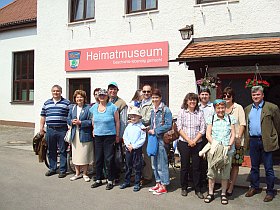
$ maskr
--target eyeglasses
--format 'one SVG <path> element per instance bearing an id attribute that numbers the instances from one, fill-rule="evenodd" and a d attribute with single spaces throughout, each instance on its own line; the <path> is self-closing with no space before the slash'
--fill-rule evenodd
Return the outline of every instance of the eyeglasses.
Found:
<path id="1" fill-rule="evenodd" d="M 223 94 L 223 98 L 231 98 L 233 96 L 230 94 Z"/>
<path id="2" fill-rule="evenodd" d="M 151 93 L 151 91 L 147 91 L 143 90 L 142 93 Z"/>

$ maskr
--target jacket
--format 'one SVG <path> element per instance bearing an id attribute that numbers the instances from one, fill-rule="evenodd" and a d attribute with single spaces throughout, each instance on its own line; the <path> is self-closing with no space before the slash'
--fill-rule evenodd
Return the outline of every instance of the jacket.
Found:
<path id="1" fill-rule="evenodd" d="M 150 128 L 153 129 L 154 127 L 154 119 L 155 121 L 155 126 L 156 124 L 154 131 L 155 131 L 155 135 L 160 139 L 163 139 L 164 132 L 165 133 L 171 129 L 172 125 L 172 114 L 170 110 L 167 106 L 163 105 L 164 107 L 164 120 L 162 116 L 163 112 L 162 106 L 159 107 L 156 113 L 154 112 L 154 108 L 151 112 L 151 123 Z"/>
<path id="2" fill-rule="evenodd" d="M 153 108 L 152 101 L 150 97 L 150 100 L 145 103 L 144 104 L 142 100 L 142 103 L 140 107 L 140 113 L 142 117 L 142 123 L 146 126 L 150 125 L 151 116 L 151 112 Z"/>
<path id="3" fill-rule="evenodd" d="M 279 149 L 279 145 L 280 123 L 280 112 L 278 106 L 272 103 L 268 102 L 264 102 L 261 115 L 261 124 L 262 138 L 264 150 L 266 152 L 270 152 Z M 252 104 L 245 108 L 246 128 L 244 135 L 245 135 L 245 140 L 244 147 L 249 150 L 249 143 L 250 139 L 249 134 L 249 114 L 252 108 Z"/>
<path id="4" fill-rule="evenodd" d="M 90 107 L 89 105 L 84 105 L 81 112 L 79 118 L 77 115 L 77 105 L 74 105 L 70 107 L 69 112 L 67 119 L 67 124 L 72 127 L 71 132 L 71 136 L 70 141 L 73 141 L 74 137 L 75 137 L 77 125 L 72 125 L 72 119 L 78 119 L 81 121 L 81 125 L 79 127 L 79 136 L 80 142 L 88 142 L 93 141 L 92 130 L 93 130 L 92 123 L 92 113 L 89 111 Z"/>
<path id="5" fill-rule="evenodd" d="M 38 133 L 34 136 L 33 141 L 33 151 L 34 151 L 37 156 L 38 154 L 39 162 L 44 162 L 46 157 L 47 149 L 47 144 L 45 139 L 45 135 L 46 134 L 42 135 L 39 133 Z"/>

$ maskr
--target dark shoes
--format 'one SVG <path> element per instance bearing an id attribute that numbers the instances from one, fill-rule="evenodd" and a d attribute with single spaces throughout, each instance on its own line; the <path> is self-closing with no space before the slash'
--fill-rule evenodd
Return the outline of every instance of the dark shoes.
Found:
<path id="1" fill-rule="evenodd" d="M 187 196 L 188 194 L 187 190 L 182 189 L 181 192 L 182 197 L 183 196 Z"/>
<path id="2" fill-rule="evenodd" d="M 102 181 L 98 182 L 95 181 L 91 186 L 91 188 L 96 188 L 102 185 Z"/>
<path id="3" fill-rule="evenodd" d="M 48 170 L 45 174 L 45 176 L 51 176 L 57 173 L 54 171 L 49 170 L 49 172 Z"/>
<path id="4" fill-rule="evenodd" d="M 246 192 L 245 197 L 251 197 L 255 195 L 256 194 L 260 193 L 260 190 L 254 189 L 255 188 L 251 188 Z"/>
<path id="5" fill-rule="evenodd" d="M 264 199 L 263 201 L 265 202 L 269 202 L 273 200 L 274 196 L 273 195 L 267 194 Z"/>
<path id="6" fill-rule="evenodd" d="M 106 190 L 110 190 L 113 189 L 113 184 L 112 183 L 108 183 L 106 187 Z"/>
<path id="7" fill-rule="evenodd" d="M 119 186 L 120 189 L 124 189 L 131 186 L 130 185 L 129 183 L 124 183 Z"/>
<path id="8" fill-rule="evenodd" d="M 139 184 L 135 184 L 133 190 L 134 192 L 138 192 L 141 188 Z"/>
<path id="9" fill-rule="evenodd" d="M 66 173 L 59 173 L 58 178 L 65 178 L 66 177 Z"/>
<path id="10" fill-rule="evenodd" d="M 203 199 L 204 199 L 204 195 L 200 192 L 196 192 L 195 194 L 196 194 L 198 198 Z"/>

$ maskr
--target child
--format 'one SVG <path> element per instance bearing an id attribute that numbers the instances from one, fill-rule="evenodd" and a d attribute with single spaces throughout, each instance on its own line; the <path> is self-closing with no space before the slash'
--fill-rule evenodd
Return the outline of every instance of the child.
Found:
<path id="1" fill-rule="evenodd" d="M 142 170 L 142 147 L 145 141 L 146 136 L 146 132 L 144 131 L 145 127 L 140 120 L 141 119 L 141 115 L 139 109 L 140 108 L 134 107 L 129 111 L 130 122 L 126 128 L 123 137 L 126 148 L 126 168 L 125 179 L 124 184 L 120 185 L 120 189 L 125 189 L 125 188 L 130 186 L 130 180 L 133 167 L 134 167 L 135 173 L 135 181 L 133 191 L 136 192 L 140 190 L 141 168 Z"/>

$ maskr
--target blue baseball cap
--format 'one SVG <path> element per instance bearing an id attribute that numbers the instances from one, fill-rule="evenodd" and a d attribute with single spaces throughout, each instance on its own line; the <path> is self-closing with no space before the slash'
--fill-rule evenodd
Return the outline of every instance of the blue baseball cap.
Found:
<path id="1" fill-rule="evenodd" d="M 108 84 L 108 88 L 111 86 L 113 86 L 117 88 L 118 90 L 118 86 L 116 82 L 111 82 Z"/>
<path id="2" fill-rule="evenodd" d="M 214 99 L 213 105 L 216 106 L 218 104 L 226 104 L 226 101 L 222 99 L 216 99 L 215 101 Z"/>

